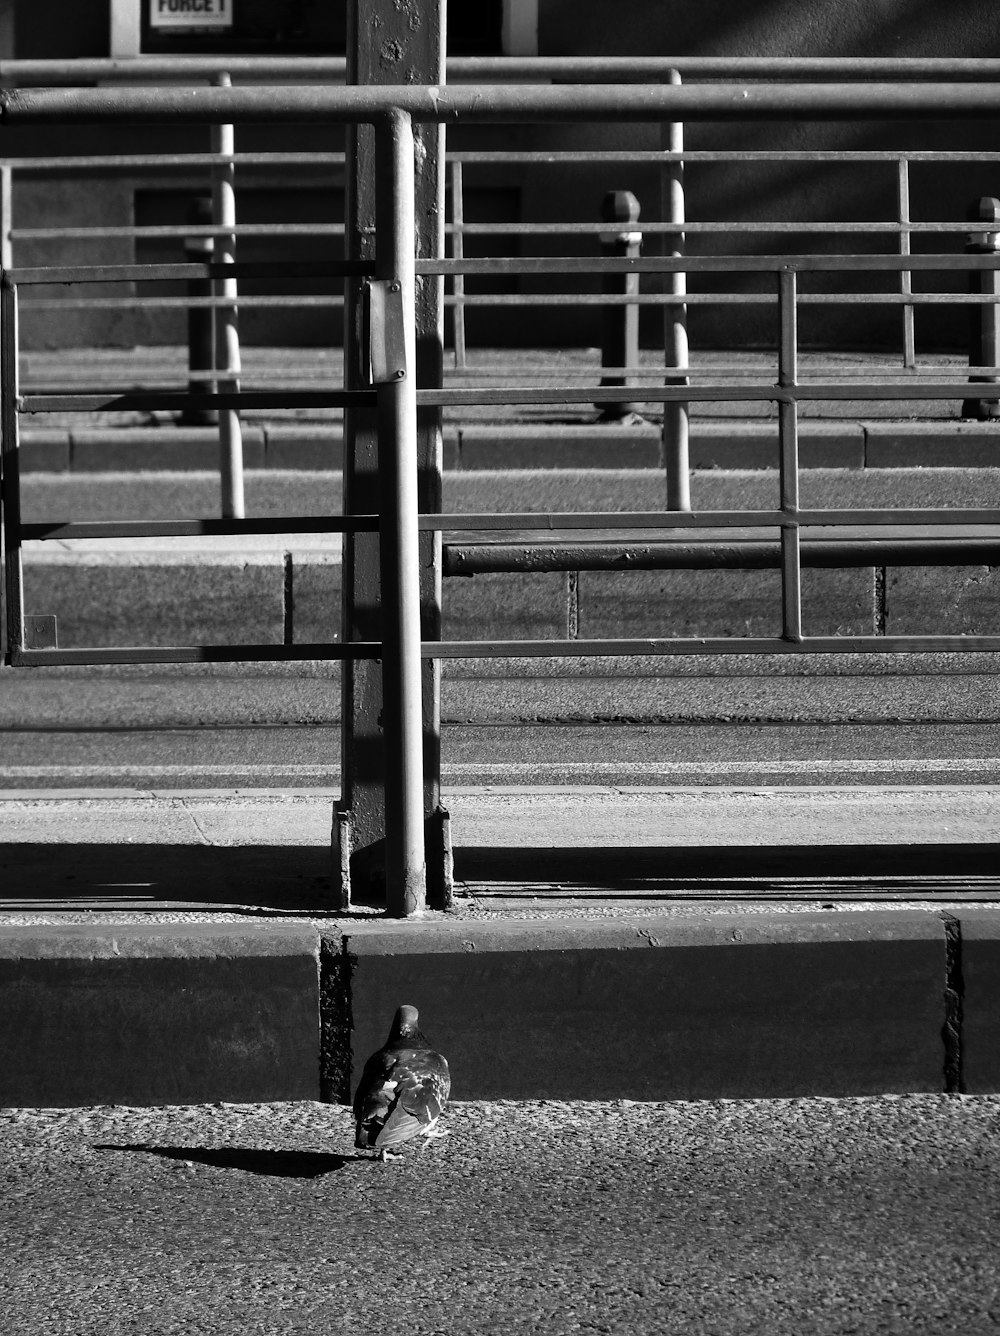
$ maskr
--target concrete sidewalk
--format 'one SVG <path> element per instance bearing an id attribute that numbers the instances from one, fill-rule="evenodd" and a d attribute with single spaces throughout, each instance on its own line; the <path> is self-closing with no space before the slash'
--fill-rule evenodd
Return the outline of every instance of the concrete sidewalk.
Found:
<path id="1" fill-rule="evenodd" d="M 465 790 L 447 795 L 454 825 L 458 895 L 454 911 L 400 924 L 364 909 L 338 915 L 329 909 L 331 792 L 13 795 L 1 803 L 0 1009 L 6 1060 L 0 1082 L 2 1104 L 172 1103 L 345 1097 L 396 1004 L 413 1001 L 462 1073 L 465 1098 L 709 1098 L 1000 1090 L 1000 920 L 995 859 L 1000 789 L 939 788 L 866 790 Z"/>
<path id="2" fill-rule="evenodd" d="M 356 1154 L 349 1110 L 313 1102 L 11 1111 L 0 1117 L 0 1152 L 6 1185 L 0 1208 L 6 1262 L 0 1281 L 5 1336 L 167 1336 L 356 1336 L 389 1328 L 419 1336 L 571 1336 L 580 1332 L 638 1336 L 985 1336 L 996 1329 L 1000 1304 L 996 1243 L 1000 1172 L 1000 1099 L 933 1095 L 842 1100 L 647 1102 L 469 1102 L 461 1067 L 453 1063 L 455 1097 L 443 1119 L 450 1136 L 384 1165 Z"/>

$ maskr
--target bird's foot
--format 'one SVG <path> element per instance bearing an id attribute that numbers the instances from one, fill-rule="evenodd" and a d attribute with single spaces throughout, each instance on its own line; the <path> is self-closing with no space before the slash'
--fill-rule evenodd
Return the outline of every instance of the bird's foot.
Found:
<path id="1" fill-rule="evenodd" d="M 382 1163 L 399 1161 L 403 1159 L 402 1153 L 391 1152 L 386 1148 L 381 1148 L 374 1157 L 377 1161 Z"/>
<path id="2" fill-rule="evenodd" d="M 450 1130 L 442 1128 L 432 1127 L 423 1134 L 424 1138 L 422 1150 L 426 1150 L 431 1141 L 441 1139 L 450 1135 Z"/>

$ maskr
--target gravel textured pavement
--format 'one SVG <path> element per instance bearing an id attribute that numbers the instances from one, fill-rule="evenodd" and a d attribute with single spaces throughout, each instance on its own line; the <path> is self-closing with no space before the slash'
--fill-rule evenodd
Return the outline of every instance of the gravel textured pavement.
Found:
<path id="1" fill-rule="evenodd" d="M 0 1111 L 0 1220 L 5 1256 L 0 1273 L 0 1307 L 7 1336 L 107 1333 L 440 1333 L 485 1332 L 770 1333 L 993 1332 L 1000 1328 L 1000 1097 L 908 1096 L 892 1098 L 668 1103 L 453 1103 L 445 1119 L 452 1135 L 385 1165 L 355 1156 L 348 1109 L 316 1103 Z"/>

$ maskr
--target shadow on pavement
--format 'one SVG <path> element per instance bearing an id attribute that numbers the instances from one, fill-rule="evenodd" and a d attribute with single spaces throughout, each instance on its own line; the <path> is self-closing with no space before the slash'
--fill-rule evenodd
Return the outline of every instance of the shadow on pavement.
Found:
<path id="1" fill-rule="evenodd" d="M 931 844 L 694 846 L 461 848 L 455 850 L 455 880 L 472 896 L 508 899 L 615 898 L 699 899 L 704 898 L 844 899 L 949 897 L 1000 899 L 997 845 L 984 843 Z"/>
<path id="2" fill-rule="evenodd" d="M 138 1152 L 178 1161 L 275 1177 L 310 1179 L 341 1170 L 345 1165 L 363 1157 L 316 1152 L 232 1147 L 213 1148 L 158 1146 L 146 1144 L 125 1145 L 99 1144 L 94 1146 L 96 1151 Z"/>
<path id="3" fill-rule="evenodd" d="M 9 843 L 0 845 L 0 912 L 32 912 L 40 909 L 153 911 L 184 908 L 262 914 L 323 912 L 331 902 L 330 849 L 312 845 L 254 845 Z"/>
<path id="4" fill-rule="evenodd" d="M 457 894 L 515 904 L 528 900 L 558 903 L 566 899 L 679 901 L 733 899 L 815 900 L 960 898 L 966 900 L 1000 900 L 1000 860 L 996 843 L 930 843 L 920 844 L 532 847 L 458 846 L 454 852 Z M 0 913 L 205 911 L 257 916 L 334 915 L 330 849 L 317 846 L 241 846 L 27 843 L 0 845 Z"/>

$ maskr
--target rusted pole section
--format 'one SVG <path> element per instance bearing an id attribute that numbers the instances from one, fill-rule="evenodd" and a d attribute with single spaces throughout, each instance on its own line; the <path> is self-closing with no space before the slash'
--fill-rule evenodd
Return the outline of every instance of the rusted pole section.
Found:
<path id="1" fill-rule="evenodd" d="M 614 369 L 601 377 L 600 385 L 626 387 L 629 383 L 627 369 L 637 367 L 639 359 L 639 308 L 636 303 L 610 305 L 604 308 L 602 332 L 602 366 Z M 601 213 L 603 222 L 613 225 L 613 229 L 601 234 L 601 252 L 607 258 L 634 259 L 640 255 L 642 233 L 634 228 L 640 213 L 639 201 L 631 191 L 610 191 L 603 198 Z M 602 284 L 605 294 L 631 296 L 639 292 L 639 273 L 624 272 L 605 275 Z M 640 405 L 624 398 L 619 402 L 605 402 L 598 405 L 600 419 L 607 421 L 624 421 L 639 413 Z"/>
<path id="2" fill-rule="evenodd" d="M 969 292 L 973 294 L 992 297 L 993 301 L 969 304 L 969 364 L 974 367 L 997 367 L 1000 363 L 1000 321 L 997 316 L 1000 299 L 1000 269 L 980 269 L 969 273 Z M 996 254 L 1000 249 L 1000 199 L 983 196 L 971 205 L 968 212 L 969 221 L 982 225 L 983 230 L 972 234 L 966 247 L 967 254 Z M 961 417 L 985 421 L 1000 418 L 1000 399 L 969 398 L 963 402 Z M 970 374 L 969 383 L 1000 384 L 998 374 Z"/>
<path id="3" fill-rule="evenodd" d="M 389 296 L 383 326 L 382 366 L 377 377 L 381 485 L 380 562 L 383 605 L 383 719 L 385 759 L 386 906 L 390 916 L 406 917 L 426 908 L 426 881 L 423 804 L 421 652 L 417 468 L 416 350 L 414 334 L 414 145 L 411 119 L 404 113 L 394 112 L 376 123 L 377 211 L 377 279 Z M 402 357 L 384 357 L 385 352 L 402 351 Z"/>

